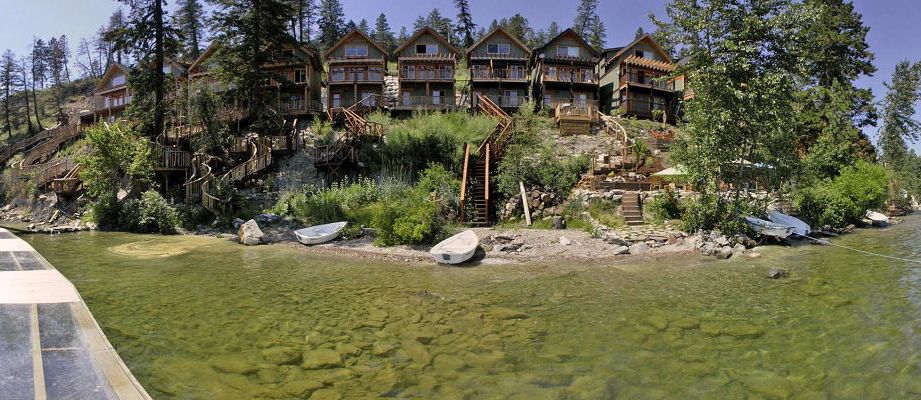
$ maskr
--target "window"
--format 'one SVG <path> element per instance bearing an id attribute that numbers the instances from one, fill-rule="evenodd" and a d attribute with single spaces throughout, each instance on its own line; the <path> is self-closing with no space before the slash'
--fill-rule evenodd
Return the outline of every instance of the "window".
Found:
<path id="1" fill-rule="evenodd" d="M 545 94 L 544 97 L 544 105 L 551 106 L 552 106 L 552 96 L 549 94 Z"/>
<path id="2" fill-rule="evenodd" d="M 557 51 L 557 56 L 562 57 L 579 57 L 579 48 L 574 46 L 558 46 Z"/>
<path id="3" fill-rule="evenodd" d="M 376 102 L 376 99 L 373 92 L 362 92 L 361 95 L 362 95 L 362 99 L 361 101 L 364 106 L 374 106 Z"/>
<path id="4" fill-rule="evenodd" d="M 557 76 L 557 67 L 553 66 L 549 66 L 551 67 L 548 67 L 546 73 L 548 78 L 553 79 L 555 80 Z"/>
<path id="5" fill-rule="evenodd" d="M 634 54 L 635 54 L 636 57 L 645 58 L 644 55 L 644 51 L 642 50 L 635 50 Z"/>
<path id="6" fill-rule="evenodd" d="M 518 91 L 512 90 L 505 90 L 504 93 L 505 100 L 503 106 L 514 107 L 518 107 L 519 105 L 518 95 Z"/>
<path id="7" fill-rule="evenodd" d="M 576 95 L 576 99 L 575 103 L 582 106 L 586 105 L 587 101 L 587 94 L 584 93 L 580 93 Z"/>
<path id="8" fill-rule="evenodd" d="M 120 74 L 113 77 L 110 84 L 110 87 L 115 87 L 120 86 L 125 84 L 126 80 L 126 78 L 124 74 Z"/>
<path id="9" fill-rule="evenodd" d="M 297 83 L 306 83 L 307 81 L 307 76 L 306 69 L 296 69 L 294 72 L 294 82 Z"/>
<path id="10" fill-rule="evenodd" d="M 434 105 L 438 105 L 442 104 L 441 98 L 444 97 L 444 91 L 438 90 L 433 90 L 432 93 L 432 104 Z"/>
<path id="11" fill-rule="evenodd" d="M 342 97 L 341 93 L 332 93 L 332 108 L 340 108 L 342 104 Z"/>
<path id="12" fill-rule="evenodd" d="M 487 43 L 487 54 L 500 55 L 506 55 L 510 54 L 510 44 L 506 43 Z"/>
<path id="13" fill-rule="evenodd" d="M 343 67 L 333 67 L 330 72 L 332 81 L 341 81 L 345 80 L 345 71 Z"/>
<path id="14" fill-rule="evenodd" d="M 438 44 L 416 44 L 416 54 L 438 54 Z"/>
<path id="15" fill-rule="evenodd" d="M 454 76 L 454 71 L 453 66 L 447 65 L 446 65 L 442 67 L 441 72 L 439 78 L 442 79 L 452 79 Z"/>
<path id="16" fill-rule="evenodd" d="M 297 110 L 301 109 L 301 96 L 299 95 L 293 95 L 290 97 L 289 104 L 289 109 L 293 110 Z"/>
<path id="17" fill-rule="evenodd" d="M 405 91 L 403 92 L 402 93 L 402 104 L 405 106 L 411 106 L 411 94 L 409 91 Z"/>
<path id="18" fill-rule="evenodd" d="M 413 65 L 403 65 L 402 68 L 403 78 L 408 79 L 415 79 L 415 66 Z"/>
<path id="19" fill-rule="evenodd" d="M 368 45 L 348 45 L 345 50 L 345 54 L 347 58 L 359 58 L 368 56 Z"/>

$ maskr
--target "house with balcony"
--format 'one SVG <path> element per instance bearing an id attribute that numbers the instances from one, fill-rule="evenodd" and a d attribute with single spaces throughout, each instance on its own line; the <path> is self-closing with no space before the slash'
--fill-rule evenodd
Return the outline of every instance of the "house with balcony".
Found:
<path id="1" fill-rule="evenodd" d="M 397 58 L 399 75 L 398 80 L 399 84 L 398 97 L 393 110 L 447 110 L 457 108 L 455 89 L 455 73 L 458 54 L 458 50 L 442 36 L 429 27 L 423 27 L 396 49 L 395 54 Z"/>
<path id="2" fill-rule="evenodd" d="M 518 38 L 501 27 L 497 27 L 468 48 L 465 55 L 470 75 L 470 89 L 472 94 L 470 102 L 471 107 L 476 107 L 477 94 L 485 96 L 508 112 L 514 112 L 525 102 L 530 98 L 530 78 L 528 69 L 531 55 L 531 50 Z"/>
<path id="3" fill-rule="evenodd" d="M 540 101 L 543 106 L 554 109 L 561 105 L 570 105 L 597 107 L 598 93 L 598 81 L 596 73 L 596 67 L 600 57 L 600 53 L 590 45 L 577 33 L 571 29 L 567 29 L 543 46 L 535 50 L 532 56 L 533 61 L 532 84 L 532 96 Z"/>
<path id="4" fill-rule="evenodd" d="M 292 43 L 282 44 L 282 49 L 277 59 L 262 66 L 263 71 L 268 72 L 270 77 L 266 80 L 266 85 L 275 89 L 272 93 L 276 109 L 281 115 L 296 116 L 303 116 L 315 114 L 323 111 L 321 97 L 323 84 L 322 79 L 322 63 L 318 53 L 310 48 Z M 221 45 L 215 42 L 210 45 L 192 64 L 188 69 L 188 90 L 197 90 L 208 89 L 215 92 L 221 92 L 230 89 L 220 82 L 214 74 L 217 61 L 214 56 Z"/>
<path id="5" fill-rule="evenodd" d="M 131 100 L 131 95 L 128 87 L 127 80 L 130 70 L 127 66 L 117 63 L 113 63 L 108 68 L 95 88 L 92 103 L 92 109 L 85 112 L 81 115 L 81 123 L 86 124 L 90 124 L 102 121 L 109 122 L 113 122 L 123 115 L 125 109 Z"/>
<path id="6" fill-rule="evenodd" d="M 676 69 L 676 65 L 665 50 L 649 35 L 644 34 L 626 46 L 615 51 L 599 65 L 601 109 L 606 113 L 617 110 L 624 115 L 640 118 L 661 120 L 663 118 L 670 122 L 675 122 L 680 90 L 676 90 L 676 81 L 672 76 Z"/>
<path id="7" fill-rule="evenodd" d="M 350 32 L 339 41 L 328 49 L 323 55 L 328 67 L 327 79 L 328 93 L 327 104 L 328 110 L 335 110 L 349 107 L 359 102 L 365 107 L 378 107 L 383 106 L 383 100 L 388 53 L 381 45 L 356 28 Z"/>

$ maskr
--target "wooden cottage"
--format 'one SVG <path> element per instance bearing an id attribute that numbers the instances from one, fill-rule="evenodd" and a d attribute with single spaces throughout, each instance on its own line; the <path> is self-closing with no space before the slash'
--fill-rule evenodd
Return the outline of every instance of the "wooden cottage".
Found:
<path id="1" fill-rule="evenodd" d="M 469 48 L 466 52 L 466 58 L 470 74 L 470 89 L 472 93 L 470 107 L 476 107 L 477 94 L 486 96 L 495 103 L 508 111 L 516 111 L 518 107 L 529 99 L 529 77 L 528 70 L 531 53 L 530 49 L 516 37 L 500 26 L 487 34 Z"/>
<path id="2" fill-rule="evenodd" d="M 423 27 L 394 51 L 398 60 L 399 80 L 399 93 L 394 110 L 440 110 L 456 108 L 455 74 L 458 50 L 442 36 L 429 27 Z"/>
<path id="3" fill-rule="evenodd" d="M 113 63 L 108 68 L 95 88 L 94 92 L 92 113 L 86 115 L 83 119 L 85 123 L 91 123 L 99 121 L 113 122 L 123 114 L 126 107 L 131 102 L 131 95 L 127 84 L 127 80 L 130 70 L 127 66 L 117 63 Z"/>
<path id="4" fill-rule="evenodd" d="M 277 61 L 265 65 L 261 68 L 272 76 L 266 84 L 276 89 L 275 94 L 276 109 L 280 114 L 293 116 L 314 114 L 323 111 L 321 96 L 323 83 L 321 74 L 322 64 L 317 52 L 307 47 L 293 44 L 285 44 L 282 49 L 281 56 Z M 213 56 L 220 47 L 218 43 L 212 43 L 193 63 L 189 68 L 188 75 L 190 90 L 196 90 L 206 88 L 219 93 L 227 89 L 213 74 L 216 61 Z"/>
<path id="5" fill-rule="evenodd" d="M 355 29 L 346 35 L 323 54 L 328 66 L 328 109 L 332 110 L 349 107 L 359 102 L 368 107 L 378 107 L 383 105 L 384 83 L 388 57 L 387 52 L 383 47 L 359 30 Z"/>
<path id="6" fill-rule="evenodd" d="M 677 101 L 675 80 L 670 77 L 677 68 L 670 57 L 650 35 L 646 34 L 624 47 L 619 49 L 603 61 L 599 67 L 601 107 L 603 112 L 607 113 L 613 110 L 620 110 L 624 115 L 652 119 L 665 118 L 669 121 L 675 121 L 675 106 Z"/>
<path id="7" fill-rule="evenodd" d="M 532 58 L 534 62 L 534 67 L 532 79 L 532 96 L 541 100 L 541 104 L 552 109 L 570 105 L 597 109 L 598 91 L 598 79 L 596 73 L 596 67 L 601 54 L 572 29 L 567 29 L 540 48 L 536 49 Z"/>

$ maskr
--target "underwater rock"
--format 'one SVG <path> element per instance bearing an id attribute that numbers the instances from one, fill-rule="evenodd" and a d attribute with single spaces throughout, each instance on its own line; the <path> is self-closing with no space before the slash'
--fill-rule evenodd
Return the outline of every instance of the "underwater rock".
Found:
<path id="1" fill-rule="evenodd" d="M 376 356 L 385 356 L 390 354 L 394 350 L 394 346 L 392 344 L 384 342 L 375 342 L 372 346 L 372 354 Z"/>
<path id="2" fill-rule="evenodd" d="M 342 367 L 343 364 L 340 353 L 334 350 L 326 349 L 319 349 L 311 351 L 305 352 L 303 354 L 302 368 L 310 370 Z"/>
<path id="3" fill-rule="evenodd" d="M 645 323 L 659 331 L 663 331 L 668 328 L 669 324 L 669 320 L 661 315 L 651 315 L 645 319 Z"/>
<path id="4" fill-rule="evenodd" d="M 768 277 L 771 279 L 779 279 L 787 276 L 787 271 L 783 269 L 777 268 L 771 268 L 768 272 Z"/>
<path id="5" fill-rule="evenodd" d="M 336 351 L 342 355 L 350 357 L 354 357 L 360 355 L 362 350 L 358 347 L 351 344 L 343 343 L 336 343 Z"/>
<path id="6" fill-rule="evenodd" d="M 212 366 L 215 369 L 222 372 L 236 374 L 244 375 L 256 372 L 258 369 L 255 365 L 235 355 L 219 355 L 211 358 L 210 362 Z"/>
<path id="7" fill-rule="evenodd" d="M 298 364 L 301 360 L 301 353 L 293 348 L 287 347 L 273 347 L 262 350 L 262 357 L 268 362 L 277 365 Z"/>
<path id="8" fill-rule="evenodd" d="M 433 367 L 437 370 L 443 372 L 452 372 L 460 370 L 467 366 L 464 360 L 454 355 L 450 354 L 440 354 L 435 357 L 433 363 Z"/>
<path id="9" fill-rule="evenodd" d="M 304 397 L 311 394 L 319 389 L 321 389 L 325 386 L 321 383 L 316 381 L 303 379 L 286 382 L 281 388 L 284 393 L 291 396 L 300 397 Z"/>
<path id="10" fill-rule="evenodd" d="M 495 307 L 490 310 L 490 314 L 495 318 L 501 320 L 521 319 L 525 319 L 528 317 L 526 313 L 508 308 L 502 307 Z"/>
<path id="11" fill-rule="evenodd" d="M 320 389 L 315 392 L 311 395 L 310 400 L 338 400 L 342 398 L 340 393 L 332 389 Z"/>

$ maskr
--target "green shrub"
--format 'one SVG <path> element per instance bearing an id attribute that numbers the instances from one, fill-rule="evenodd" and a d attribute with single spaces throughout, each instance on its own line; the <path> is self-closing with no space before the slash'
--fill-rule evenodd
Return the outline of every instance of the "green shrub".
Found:
<path id="1" fill-rule="evenodd" d="M 889 174 L 883 166 L 862 161 L 853 166 L 844 169 L 839 176 L 831 180 L 822 181 L 810 187 L 803 188 L 794 193 L 794 206 L 800 217 L 815 226 L 829 226 L 839 228 L 858 221 L 862 219 L 867 210 L 879 209 L 884 207 L 889 195 Z"/>
<path id="2" fill-rule="evenodd" d="M 157 192 L 149 189 L 138 199 L 132 199 L 124 202 L 119 214 L 119 227 L 132 232 L 147 233 L 172 234 L 176 232 L 175 227 L 179 224 L 178 212 Z"/>
<path id="3" fill-rule="evenodd" d="M 696 232 L 700 230 L 712 230 L 717 229 L 726 234 L 751 233 L 750 228 L 742 217 L 749 215 L 764 215 L 767 205 L 766 201 L 743 198 L 738 199 L 738 204 L 729 199 L 719 200 L 715 194 L 708 192 L 684 199 L 679 206 L 682 210 L 681 217 L 682 230 L 689 232 Z"/>
<path id="4" fill-rule="evenodd" d="M 673 191 L 667 189 L 665 192 L 650 199 L 644 202 L 643 206 L 645 213 L 652 222 L 660 223 L 669 220 L 677 219 L 681 218 L 682 212 L 680 202 Z"/>
<path id="5" fill-rule="evenodd" d="M 378 228 L 377 245 L 388 246 L 403 244 L 432 244 L 442 237 L 444 224 L 440 216 L 440 209 L 434 201 L 423 198 L 409 198 L 402 201 L 393 203 L 384 203 L 380 211 L 374 218 L 374 226 Z"/>
<path id="6" fill-rule="evenodd" d="M 119 225 L 119 217 L 121 213 L 121 204 L 114 193 L 109 193 L 98 198 L 91 206 L 91 220 L 95 222 L 100 227 L 104 229 L 118 229 Z"/>

